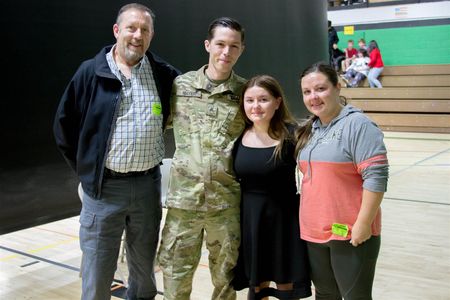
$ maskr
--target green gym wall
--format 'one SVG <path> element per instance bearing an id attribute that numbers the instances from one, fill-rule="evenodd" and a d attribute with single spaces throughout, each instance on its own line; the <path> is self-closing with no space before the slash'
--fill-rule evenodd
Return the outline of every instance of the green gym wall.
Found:
<path id="1" fill-rule="evenodd" d="M 365 38 L 367 45 L 370 40 L 376 40 L 380 48 L 384 63 L 388 66 L 401 65 L 434 64 L 450 64 L 450 25 L 436 25 L 432 26 L 423 26 L 359 30 L 355 27 L 354 35 L 344 35 L 344 31 L 338 31 L 339 41 L 338 45 L 341 50 L 347 48 L 347 41 L 352 38 L 355 43 L 355 47 L 357 47 L 357 41 L 361 38 Z"/>

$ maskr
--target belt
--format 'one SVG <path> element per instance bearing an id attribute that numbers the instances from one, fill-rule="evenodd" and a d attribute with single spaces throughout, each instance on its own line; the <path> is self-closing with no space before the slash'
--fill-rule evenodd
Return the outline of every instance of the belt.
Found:
<path id="1" fill-rule="evenodd" d="M 124 173 L 111 170 L 107 168 L 105 168 L 104 173 L 104 177 L 107 178 L 116 178 L 133 177 L 137 177 L 147 175 L 152 173 L 160 166 L 158 165 L 154 167 L 144 171 L 133 171 Z"/>

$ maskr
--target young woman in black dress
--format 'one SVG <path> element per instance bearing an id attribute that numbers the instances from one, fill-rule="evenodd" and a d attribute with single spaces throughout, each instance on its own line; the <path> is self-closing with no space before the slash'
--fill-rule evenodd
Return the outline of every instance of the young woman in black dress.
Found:
<path id="1" fill-rule="evenodd" d="M 270 296 L 280 299 L 296 299 L 309 297 L 312 293 L 307 261 L 306 245 L 300 238 L 298 216 L 299 200 L 295 180 L 296 161 L 294 156 L 295 142 L 293 135 L 296 127 L 296 123 L 288 110 L 280 84 L 273 77 L 266 75 L 260 75 L 249 80 L 243 88 L 240 108 L 246 122 L 246 129 L 236 143 L 234 151 L 234 168 L 241 187 L 241 229 L 242 237 L 238 262 L 235 269 L 234 288 L 240 290 L 249 287 L 249 299 L 263 299 Z"/>

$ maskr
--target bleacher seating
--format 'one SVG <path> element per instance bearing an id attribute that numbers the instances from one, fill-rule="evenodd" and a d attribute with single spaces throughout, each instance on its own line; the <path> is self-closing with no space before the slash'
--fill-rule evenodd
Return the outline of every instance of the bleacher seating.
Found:
<path id="1" fill-rule="evenodd" d="M 381 89 L 369 88 L 366 79 L 360 88 L 342 88 L 341 94 L 347 98 L 348 103 L 360 108 L 384 130 L 395 131 L 450 133 L 450 64 L 448 65 L 425 65 L 403 66 L 386 66 L 380 78 L 383 85 Z"/>
<path id="2" fill-rule="evenodd" d="M 340 6 L 342 1 L 340 0 L 328 0 L 328 3 L 329 7 L 335 7 Z"/>
<path id="3" fill-rule="evenodd" d="M 398 0 L 369 0 L 369 3 L 376 3 L 391 2 L 398 2 Z"/>

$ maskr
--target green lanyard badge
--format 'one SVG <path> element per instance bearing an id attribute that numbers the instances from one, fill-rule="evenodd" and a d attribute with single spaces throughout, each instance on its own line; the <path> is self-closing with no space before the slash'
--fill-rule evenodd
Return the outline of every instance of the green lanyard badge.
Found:
<path id="1" fill-rule="evenodd" d="M 349 230 L 348 225 L 336 223 L 333 223 L 332 226 L 332 233 L 339 236 L 346 237 L 347 237 Z"/>

